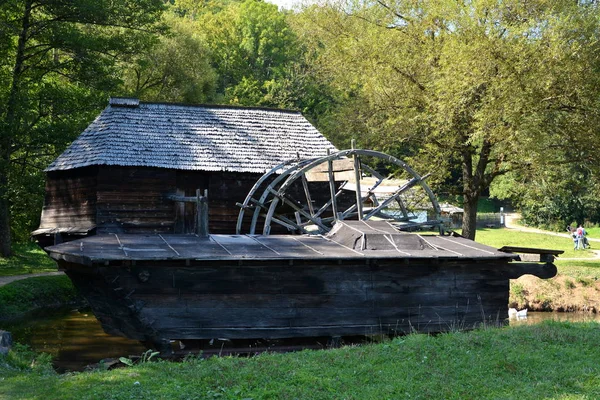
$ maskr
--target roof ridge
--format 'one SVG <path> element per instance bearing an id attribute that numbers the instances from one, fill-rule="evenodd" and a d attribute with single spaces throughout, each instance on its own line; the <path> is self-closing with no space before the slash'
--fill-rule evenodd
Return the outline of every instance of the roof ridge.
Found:
<path id="1" fill-rule="evenodd" d="M 226 104 L 187 103 L 179 102 L 163 102 L 143 101 L 135 97 L 127 97 L 113 96 L 115 97 L 110 97 L 108 106 L 119 107 L 136 107 L 140 105 L 154 105 L 175 106 L 186 107 L 209 108 L 236 109 L 247 110 L 272 111 L 292 113 L 297 114 L 301 114 L 300 110 L 259 106 L 250 106 Z"/>

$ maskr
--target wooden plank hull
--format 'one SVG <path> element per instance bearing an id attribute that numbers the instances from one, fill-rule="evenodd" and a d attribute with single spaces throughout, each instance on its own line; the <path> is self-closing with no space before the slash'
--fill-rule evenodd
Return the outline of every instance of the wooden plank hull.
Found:
<path id="1" fill-rule="evenodd" d="M 392 334 L 415 332 L 438 332 L 459 329 L 470 329 L 483 323 L 500 324 L 507 318 L 509 279 L 504 272 L 507 260 L 490 260 L 485 263 L 465 260 L 441 262 L 413 261 L 408 264 L 395 260 L 373 263 L 340 260 L 333 262 L 295 261 L 290 265 L 276 265 L 266 262 L 199 262 L 195 265 L 186 266 L 176 261 L 158 261 L 132 266 L 103 266 L 83 267 L 63 261 L 61 265 L 77 287 L 87 298 L 95 314 L 107 332 L 143 341 L 170 339 L 207 339 L 221 337 L 233 339 Z"/>
<path id="2" fill-rule="evenodd" d="M 189 235 L 100 235 L 47 247 L 46 251 L 55 259 L 88 301 L 106 332 L 152 343 L 166 343 L 171 340 L 226 338 L 231 339 L 265 339 L 435 332 L 474 328 L 482 324 L 503 324 L 508 315 L 509 280 L 528 273 L 546 279 L 556 274 L 556 268 L 551 262 L 539 263 L 514 262 L 520 257 L 459 237 L 399 233 L 384 222 L 344 222 L 345 230 L 336 230 L 326 237 L 312 236 L 293 236 L 211 235 L 204 237 Z"/>

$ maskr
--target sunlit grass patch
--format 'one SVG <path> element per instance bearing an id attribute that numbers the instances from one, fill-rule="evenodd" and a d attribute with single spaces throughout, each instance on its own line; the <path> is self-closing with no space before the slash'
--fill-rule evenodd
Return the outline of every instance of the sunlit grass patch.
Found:
<path id="1" fill-rule="evenodd" d="M 0 257 L 0 276 L 8 276 L 56 271 L 57 270 L 56 263 L 41 249 L 34 243 L 19 243 L 13 245 L 14 255 L 9 258 L 4 258 Z"/>

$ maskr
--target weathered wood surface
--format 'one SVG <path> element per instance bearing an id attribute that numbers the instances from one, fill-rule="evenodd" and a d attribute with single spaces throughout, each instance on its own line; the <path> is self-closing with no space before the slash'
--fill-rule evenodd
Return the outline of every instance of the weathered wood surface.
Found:
<path id="1" fill-rule="evenodd" d="M 329 237 L 303 236 L 211 235 L 207 237 L 188 235 L 140 235 L 122 234 L 100 235 L 45 248 L 85 296 L 107 332 L 145 341 L 164 343 L 167 339 L 250 338 L 272 338 L 355 335 L 419 331 L 432 332 L 471 328 L 482 323 L 501 323 L 507 316 L 509 280 L 527 273 L 548 277 L 557 273 L 554 264 L 512 263 L 517 256 L 460 237 L 428 236 L 398 232 L 384 221 L 351 221 L 338 225 L 345 230 L 332 231 Z M 367 245 L 354 246 L 362 239 Z"/>
<path id="2" fill-rule="evenodd" d="M 92 167 L 75 170 L 70 173 L 62 172 L 57 172 L 49 173 L 46 185 L 46 190 L 44 206 L 42 211 L 40 225 L 40 229 L 62 227 L 66 228 L 73 227 L 86 227 L 95 226 L 96 204 L 96 189 L 97 183 L 96 178 L 97 168 Z"/>
<path id="3" fill-rule="evenodd" d="M 161 260 L 165 259 L 196 260 L 226 260 L 230 259 L 243 260 L 262 259 L 289 260 L 293 262 L 304 259 L 326 259 L 341 260 L 351 258 L 369 259 L 396 258 L 401 263 L 414 258 L 440 259 L 472 258 L 477 259 L 514 259 L 514 255 L 497 251 L 496 249 L 460 237 L 420 236 L 425 242 L 430 243 L 433 248 L 393 250 L 368 250 L 358 251 L 319 236 L 294 236 L 290 235 L 268 236 L 233 235 L 211 235 L 206 238 L 189 235 L 156 235 L 109 234 L 99 235 L 46 248 L 52 258 L 59 259 L 63 256 L 69 256 L 73 259 L 78 259 L 83 264 L 94 262 L 129 260 Z"/>
<path id="4" fill-rule="evenodd" d="M 196 190 L 209 192 L 209 233 L 235 233 L 239 208 L 236 203 L 243 200 L 261 174 L 245 173 L 191 171 L 157 168 L 110 166 L 97 166 L 64 171 L 49 172 L 47 177 L 46 196 L 40 227 L 34 234 L 39 235 L 76 228 L 84 234 L 94 228 L 100 233 L 194 233 L 197 229 L 197 211 L 194 204 L 182 204 L 173 200 L 173 196 L 196 197 Z M 309 188 L 316 204 L 324 203 L 328 193 L 323 190 L 325 183 L 310 183 Z M 297 187 L 292 192 L 297 198 L 304 196 L 302 187 Z M 275 229 L 273 233 L 286 233 L 285 228 Z M 243 225 L 246 231 L 252 221 L 248 219 Z"/>
<path id="5" fill-rule="evenodd" d="M 463 261 L 448 261 L 432 265 L 423 260 L 406 265 L 389 260 L 367 265 L 358 261 L 342 263 L 307 263 L 291 266 L 274 263 L 228 264 L 182 267 L 167 261 L 119 268 L 100 266 L 84 269 L 71 268 L 67 263 L 61 262 L 78 288 L 85 294 L 105 330 L 140 340 L 171 339 L 197 339 L 217 337 L 238 338 L 274 338 L 331 335 L 355 335 L 419 331 L 434 332 L 473 327 L 484 322 L 496 323 L 507 318 L 508 289 L 509 281 L 501 272 L 508 260 L 498 259 L 485 262 Z"/>

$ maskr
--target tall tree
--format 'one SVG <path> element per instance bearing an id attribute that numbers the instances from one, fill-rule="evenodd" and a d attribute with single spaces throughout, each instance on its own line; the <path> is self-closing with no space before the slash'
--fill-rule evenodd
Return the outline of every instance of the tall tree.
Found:
<path id="1" fill-rule="evenodd" d="M 323 75 L 335 82 L 346 99 L 334 126 L 359 135 L 358 142 L 386 150 L 405 151 L 404 155 L 443 181 L 455 167 L 450 163 L 457 162 L 460 166 L 460 191 L 464 199 L 463 235 L 474 239 L 478 198 L 497 177 L 514 170 L 526 169 L 543 160 L 547 166 L 559 152 L 551 150 L 568 144 L 576 121 L 579 137 L 597 140 L 597 128 L 582 118 L 578 108 L 592 114 L 596 96 L 590 88 L 595 86 L 577 78 L 572 80 L 563 75 L 566 71 L 585 71 L 597 83 L 596 61 L 588 63 L 598 51 L 598 6 L 592 2 L 502 1 L 481 0 L 467 1 L 443 0 L 378 0 L 371 2 L 345 2 L 305 9 L 301 37 L 320 51 L 320 69 Z M 553 128 L 549 121 L 560 122 L 560 129 Z"/>
<path id="2" fill-rule="evenodd" d="M 29 174 L 32 169 L 38 173 L 43 163 L 77 134 L 105 100 L 108 91 L 119 84 L 116 62 L 120 57 L 137 52 L 151 43 L 149 34 L 157 30 L 163 7 L 163 0 L 6 0 L 0 9 L 0 117 L 0 256 L 9 256 L 11 252 L 11 203 L 18 201 L 9 197 L 9 193 L 18 193 L 19 177 L 23 170 Z"/>
<path id="3" fill-rule="evenodd" d="M 169 31 L 159 37 L 157 45 L 133 56 L 131 60 L 124 61 L 123 75 L 125 92 L 133 96 L 147 100 L 193 103 L 206 103 L 214 101 L 216 94 L 216 85 L 217 75 L 211 64 L 210 52 L 198 33 L 196 22 L 185 16 L 181 17 L 169 11 L 164 17 L 165 24 L 169 27 Z"/>
<path id="4" fill-rule="evenodd" d="M 275 5 L 257 0 L 246 0 L 240 3 L 229 3 L 224 9 L 205 13 L 198 17 L 199 32 L 203 35 L 204 40 L 211 52 L 212 65 L 218 73 L 217 91 L 221 96 L 221 102 L 249 105 L 269 105 L 267 95 L 273 83 L 284 76 L 288 65 L 299 58 L 299 45 L 293 32 L 287 22 L 284 14 L 279 11 Z"/>

